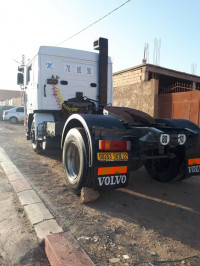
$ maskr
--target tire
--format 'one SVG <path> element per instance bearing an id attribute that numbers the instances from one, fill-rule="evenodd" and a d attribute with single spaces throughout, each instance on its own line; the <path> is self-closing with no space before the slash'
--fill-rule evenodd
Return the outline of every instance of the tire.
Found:
<path id="1" fill-rule="evenodd" d="M 84 187 L 87 181 L 87 178 L 89 178 L 88 155 L 88 143 L 85 131 L 81 128 L 73 128 L 71 129 L 70 129 L 66 136 L 64 143 L 63 150 L 63 165 L 66 181 L 70 189 L 73 193 L 78 195 L 83 187 Z"/>
<path id="2" fill-rule="evenodd" d="M 154 179 L 160 182 L 166 183 L 168 182 L 172 182 L 180 180 L 184 180 L 186 171 L 185 166 L 185 162 L 181 155 L 177 154 L 175 158 L 169 159 L 170 158 L 158 159 L 146 160 L 144 164 L 145 167 L 150 176 Z"/>
<path id="3" fill-rule="evenodd" d="M 34 141 L 33 143 L 32 141 L 32 145 L 34 152 L 36 152 L 38 154 L 42 154 L 46 151 L 43 149 L 43 142 L 41 141 Z"/>
<path id="4" fill-rule="evenodd" d="M 9 120 L 11 124 L 16 124 L 18 121 L 19 120 L 15 117 L 11 117 Z"/>
<path id="5" fill-rule="evenodd" d="M 33 123 L 32 125 L 31 135 L 32 143 L 32 147 L 35 153 L 39 154 L 43 154 L 45 151 L 45 149 L 43 147 L 43 141 L 41 141 L 35 140 L 35 132 L 33 128 Z"/>

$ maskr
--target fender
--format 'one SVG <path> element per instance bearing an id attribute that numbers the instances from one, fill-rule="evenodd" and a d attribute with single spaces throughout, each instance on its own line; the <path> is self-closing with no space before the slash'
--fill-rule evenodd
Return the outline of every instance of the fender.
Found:
<path id="1" fill-rule="evenodd" d="M 157 118 L 159 119 L 155 119 L 156 123 L 160 123 L 165 125 L 166 126 L 174 128 L 183 128 L 188 129 L 192 131 L 194 132 L 192 133 L 198 134 L 200 133 L 200 129 L 196 124 L 189 120 L 183 119 L 164 118 Z"/>
<path id="2" fill-rule="evenodd" d="M 93 163 L 94 144 L 96 141 L 92 135 L 92 128 L 94 127 L 98 127 L 110 129 L 114 129 L 112 130 L 119 129 L 124 130 L 125 128 L 121 122 L 116 118 L 115 117 L 110 115 L 82 114 L 72 114 L 67 120 L 63 128 L 62 136 L 61 141 L 61 148 L 63 148 L 64 141 L 66 136 L 68 132 L 71 128 L 80 127 L 84 128 L 87 136 L 89 149 L 89 167 L 92 167 Z"/>

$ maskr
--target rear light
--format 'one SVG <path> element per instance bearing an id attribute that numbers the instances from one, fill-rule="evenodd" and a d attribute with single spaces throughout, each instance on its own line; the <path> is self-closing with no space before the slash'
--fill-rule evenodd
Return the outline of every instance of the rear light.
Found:
<path id="1" fill-rule="evenodd" d="M 99 150 L 130 150 L 131 148 L 131 142 L 129 141 L 124 141 L 108 140 L 99 140 Z"/>
<path id="2" fill-rule="evenodd" d="M 9 113 L 6 111 L 4 111 L 4 115 L 7 115 Z"/>

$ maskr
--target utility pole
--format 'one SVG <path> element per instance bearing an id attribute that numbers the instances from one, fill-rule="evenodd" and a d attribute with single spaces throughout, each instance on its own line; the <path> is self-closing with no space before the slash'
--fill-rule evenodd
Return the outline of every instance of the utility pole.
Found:
<path id="1" fill-rule="evenodd" d="M 26 55 L 22 54 L 22 58 L 21 63 L 22 66 L 25 66 L 25 56 Z"/>

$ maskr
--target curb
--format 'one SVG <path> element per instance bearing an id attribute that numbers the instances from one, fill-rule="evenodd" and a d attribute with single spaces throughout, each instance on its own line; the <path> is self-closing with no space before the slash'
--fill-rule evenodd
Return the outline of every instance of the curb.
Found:
<path id="1" fill-rule="evenodd" d="M 56 234 L 47 236 L 45 240 L 45 251 L 49 259 L 52 263 L 52 265 L 68 265 L 83 266 L 81 265 L 88 266 L 93 266 L 95 265 L 80 246 L 78 243 L 71 234 L 71 233 L 67 232 L 63 232 L 63 233 Z"/>
<path id="2" fill-rule="evenodd" d="M 51 265 L 54 266 L 76 265 L 77 266 L 86 265 L 90 266 L 95 265 L 79 244 L 71 234 L 70 232 L 63 232 L 63 229 L 58 225 L 56 221 L 52 215 L 46 207 L 40 198 L 32 188 L 31 186 L 10 159 L 1 146 L 0 149 L 0 163 L 10 183 L 17 195 L 20 202 L 23 207 L 26 214 L 31 224 L 34 229 L 38 239 L 39 244 L 45 242 L 45 249 L 46 255 Z"/>

